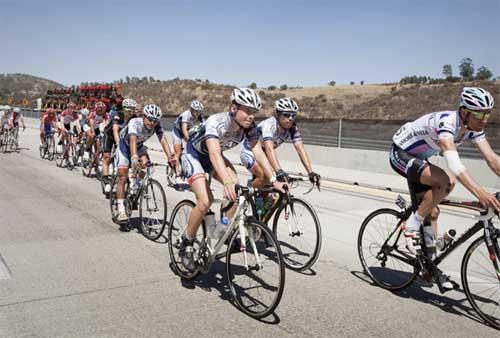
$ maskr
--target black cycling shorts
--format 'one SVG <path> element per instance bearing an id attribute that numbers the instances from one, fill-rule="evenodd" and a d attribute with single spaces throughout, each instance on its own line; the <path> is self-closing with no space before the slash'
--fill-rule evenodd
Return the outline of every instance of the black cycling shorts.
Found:
<path id="1" fill-rule="evenodd" d="M 431 187 L 427 185 L 420 183 L 420 177 L 423 171 L 429 164 L 426 160 L 422 160 L 407 152 L 401 149 L 394 144 L 392 144 L 390 152 L 390 164 L 394 171 L 406 178 L 413 187 L 414 192 L 417 193 L 423 192 L 431 189 Z"/>
<path id="2" fill-rule="evenodd" d="M 108 133 L 104 133 L 103 139 L 104 145 L 103 152 L 106 153 L 111 153 L 114 145 L 115 145 L 114 137 Z"/>

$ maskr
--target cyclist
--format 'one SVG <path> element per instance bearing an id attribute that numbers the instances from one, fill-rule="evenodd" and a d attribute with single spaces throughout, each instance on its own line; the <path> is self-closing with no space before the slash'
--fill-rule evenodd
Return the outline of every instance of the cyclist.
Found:
<path id="1" fill-rule="evenodd" d="M 103 158 L 102 160 L 103 164 L 102 169 L 103 178 L 105 185 L 105 195 L 111 191 L 109 171 L 109 166 L 111 159 L 111 154 L 113 147 L 120 143 L 120 130 L 127 124 L 129 120 L 135 116 L 135 110 L 137 106 L 137 101 L 126 97 L 121 104 L 121 110 L 117 110 L 112 113 L 110 122 L 105 127 L 103 143 L 104 142 Z"/>
<path id="2" fill-rule="evenodd" d="M 12 128 L 15 128 L 19 127 L 19 123 L 20 121 L 23 127 L 23 132 L 26 128 L 23 116 L 20 112 L 20 108 L 16 108 L 18 107 L 14 108 L 12 113 L 11 115 L 10 124 Z"/>
<path id="3" fill-rule="evenodd" d="M 266 176 L 276 188 L 282 190 L 283 183 L 277 182 L 271 167 L 263 151 L 259 138 L 259 132 L 253 121 L 255 113 L 259 111 L 262 105 L 260 97 L 250 88 L 235 88 L 232 93 L 230 111 L 225 113 L 220 113 L 210 116 L 197 132 L 189 138 L 185 149 L 182 155 L 182 166 L 190 185 L 196 197 L 196 205 L 191 212 L 185 232 L 182 236 L 182 242 L 180 247 L 179 254 L 185 267 L 190 270 L 195 269 L 193 255 L 193 241 L 204 216 L 208 211 L 213 201 L 213 196 L 206 178 L 206 173 L 214 172 L 214 178 L 224 185 L 224 198 L 235 201 L 236 197 L 235 186 L 238 180 L 234 166 L 223 156 L 223 151 L 235 147 L 247 138 L 254 152 L 257 161 L 261 166 Z M 228 212 L 229 217 L 233 216 L 236 209 L 236 204 Z"/>
<path id="4" fill-rule="evenodd" d="M 312 183 L 318 183 L 320 180 L 320 176 L 312 170 L 311 162 L 303 144 L 300 132 L 295 121 L 299 108 L 297 104 L 293 99 L 287 98 L 282 98 L 275 102 L 276 115 L 268 118 L 257 125 L 261 135 L 260 139 L 265 153 L 276 174 L 278 181 L 286 181 L 288 175 L 282 168 L 278 160 L 275 149 L 285 142 L 287 139 L 291 139 L 302 163 L 307 172 Z M 249 142 L 246 139 L 241 148 L 240 159 L 242 163 L 253 175 L 253 187 L 261 187 L 269 183 L 265 177 L 264 173 L 260 165 L 256 161 Z"/>
<path id="5" fill-rule="evenodd" d="M 175 156 L 176 170 L 176 174 L 179 175 L 180 173 L 180 162 L 179 160 L 181 155 L 182 149 L 183 139 L 186 143 L 189 138 L 189 135 L 194 132 L 193 128 L 196 128 L 199 124 L 204 122 L 203 112 L 204 108 L 203 104 L 197 100 L 193 100 L 190 105 L 190 108 L 179 115 L 175 120 L 173 124 L 172 133 L 173 144 Z"/>
<path id="6" fill-rule="evenodd" d="M 95 137 L 96 136 L 100 135 L 100 127 L 101 123 L 107 124 L 105 123 L 109 120 L 109 116 L 106 112 L 106 106 L 103 102 L 99 101 L 95 105 L 95 110 L 91 112 L 87 119 L 88 124 L 90 128 L 87 132 L 87 150 L 89 152 Z M 99 149 L 99 144 L 96 144 L 95 149 Z"/>
<path id="7" fill-rule="evenodd" d="M 150 138 L 153 134 L 156 134 L 169 161 L 171 160 L 172 154 L 166 137 L 164 131 L 159 122 L 162 115 L 160 107 L 154 104 L 148 104 L 143 108 L 144 117 L 138 117 L 130 119 L 128 125 L 121 130 L 119 144 L 115 154 L 115 162 L 117 167 L 118 177 L 118 181 L 116 193 L 117 197 L 118 211 L 117 219 L 120 223 L 120 230 L 125 231 L 130 231 L 128 225 L 123 223 L 128 221 L 128 217 L 124 207 L 125 189 L 125 185 L 128 177 L 129 165 L 135 171 L 142 168 L 149 158 L 144 142 Z"/>
<path id="8" fill-rule="evenodd" d="M 5 111 L 4 109 L 2 116 L 1 115 L 0 130 L 0 134 L 2 134 L 6 131 L 9 130 L 10 124 L 11 114 L 11 107 L 7 105 L 8 106 L 4 106 Z"/>
<path id="9" fill-rule="evenodd" d="M 55 109 L 49 108 L 48 108 L 46 112 L 43 116 L 41 120 L 40 129 L 40 135 L 41 145 L 45 144 L 45 139 L 46 135 L 52 135 L 52 128 L 56 128 L 56 122 L 57 118 L 56 116 Z"/>
<path id="10" fill-rule="evenodd" d="M 66 139 L 68 132 L 72 131 L 75 136 L 80 134 L 82 129 L 80 124 L 81 116 L 77 110 L 76 111 L 77 106 L 72 102 L 70 102 L 67 107 L 68 108 L 59 115 L 61 128 L 60 129 L 61 137 L 58 144 L 61 145 L 64 139 Z M 76 137 L 73 137 L 71 141 L 76 143 Z"/>
<path id="11" fill-rule="evenodd" d="M 419 230 L 425 218 L 429 217 L 434 231 L 424 231 L 426 235 L 424 239 L 427 247 L 435 247 L 434 240 L 437 234 L 437 221 L 439 214 L 438 204 L 451 192 L 455 184 L 455 179 L 447 174 L 444 170 L 428 162 L 428 158 L 441 152 L 451 173 L 477 198 L 482 206 L 486 208 L 491 207 L 500 212 L 500 203 L 495 196 L 476 183 L 460 159 L 456 147 L 466 141 L 471 141 L 477 148 L 491 169 L 500 177 L 500 158 L 492 149 L 485 136 L 484 129 L 490 116 L 494 103 L 493 98 L 490 93 L 483 89 L 475 87 L 465 87 L 461 93 L 458 111 L 441 111 L 427 114 L 412 122 L 408 122 L 399 129 L 393 137 L 393 144 L 390 151 L 390 166 L 399 174 L 407 178 L 421 202 L 416 212 L 412 213 L 406 223 L 404 234 L 406 238 L 408 248 L 414 255 L 420 251 L 422 241 Z M 442 286 L 446 289 L 450 289 L 454 286 L 446 275 L 440 274 L 439 278 L 443 280 Z"/>

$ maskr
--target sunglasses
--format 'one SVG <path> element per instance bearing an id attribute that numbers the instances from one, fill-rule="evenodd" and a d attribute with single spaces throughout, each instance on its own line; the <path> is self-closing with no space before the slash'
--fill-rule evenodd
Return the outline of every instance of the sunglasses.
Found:
<path id="1" fill-rule="evenodd" d="M 464 108 L 466 112 L 470 113 L 474 118 L 481 120 L 488 120 L 491 115 L 491 110 L 481 111 L 481 112 L 469 110 Z"/>
<path id="2" fill-rule="evenodd" d="M 158 119 L 148 117 L 146 117 L 147 120 L 152 123 L 156 123 L 160 120 Z"/>
<path id="3" fill-rule="evenodd" d="M 295 119 L 297 114 L 295 113 L 287 112 L 283 112 L 285 113 L 281 113 L 281 117 L 282 116 L 286 118 L 288 118 L 291 119 L 289 118 Z"/>

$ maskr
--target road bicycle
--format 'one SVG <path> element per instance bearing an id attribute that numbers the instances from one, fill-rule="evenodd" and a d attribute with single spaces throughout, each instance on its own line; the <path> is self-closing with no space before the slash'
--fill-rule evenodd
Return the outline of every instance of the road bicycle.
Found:
<path id="1" fill-rule="evenodd" d="M 383 208 L 370 213 L 363 222 L 359 231 L 357 247 L 360 260 L 365 272 L 375 284 L 387 290 L 396 291 L 409 286 L 419 274 L 423 276 L 432 276 L 441 293 L 445 292 L 438 276 L 439 272 L 438 265 L 456 249 L 477 233 L 482 232 L 481 236 L 472 241 L 466 250 L 461 263 L 461 280 L 467 299 L 480 317 L 488 324 L 500 330 L 500 229 L 495 226 L 492 221 L 495 215 L 492 209 L 488 210 L 481 210 L 479 204 L 475 202 L 456 202 L 444 201 L 440 204 L 472 209 L 479 211 L 479 215 L 475 217 L 476 223 L 469 228 L 460 236 L 448 243 L 440 254 L 432 255 L 422 242 L 422 254 L 412 255 L 406 248 L 403 228 L 406 221 L 418 203 L 413 203 L 409 207 L 402 196 L 398 196 L 396 203 L 401 210 Z M 497 199 L 500 199 L 500 193 L 496 193 Z M 412 201 L 416 200 L 412 193 Z M 421 238 L 424 236 L 422 229 Z"/>
<path id="2" fill-rule="evenodd" d="M 195 206 L 194 202 L 188 199 L 182 201 L 177 204 L 172 213 L 168 230 L 168 243 L 170 258 L 175 272 L 184 279 L 193 279 L 200 273 L 208 273 L 215 260 L 226 257 L 226 269 L 228 285 L 236 305 L 246 314 L 255 318 L 262 318 L 267 316 L 275 310 L 279 303 L 283 294 L 285 279 L 285 266 L 280 247 L 274 235 L 266 225 L 252 216 L 252 199 L 255 194 L 273 190 L 267 189 L 255 189 L 237 185 L 236 190 L 238 198 L 236 212 L 222 235 L 212 244 L 212 238 L 207 236 L 208 229 L 203 221 L 193 244 L 194 249 L 195 267 L 194 271 L 185 267 L 179 256 L 179 250 L 182 241 L 181 237 L 185 230 L 190 213 Z M 224 252 L 223 247 L 227 242 L 227 247 Z"/>
<path id="3" fill-rule="evenodd" d="M 67 131 L 67 136 L 64 138 L 62 154 L 56 158 L 56 165 L 60 167 L 65 167 L 69 170 L 71 170 L 76 166 L 78 162 L 78 156 L 76 146 L 76 139 L 75 133 L 71 131 Z"/>
<path id="4" fill-rule="evenodd" d="M 51 131 L 50 133 L 45 134 L 43 142 L 39 147 L 39 151 L 41 159 L 46 159 L 50 161 L 54 160 L 55 152 L 55 143 L 54 136 Z"/>
<path id="5" fill-rule="evenodd" d="M 145 237 L 153 241 L 155 241 L 161 237 L 167 223 L 167 201 L 165 192 L 159 182 L 152 178 L 153 168 L 166 165 L 149 162 L 145 164 L 145 171 L 139 170 L 132 174 L 137 178 L 131 181 L 128 177 L 125 186 L 125 210 L 129 218 L 129 223 L 126 225 L 130 228 L 130 217 L 133 210 L 139 209 L 140 230 Z M 118 208 L 116 190 L 119 176 L 116 174 L 111 177 L 111 190 L 109 195 L 111 214 L 113 221 L 118 224 Z"/>

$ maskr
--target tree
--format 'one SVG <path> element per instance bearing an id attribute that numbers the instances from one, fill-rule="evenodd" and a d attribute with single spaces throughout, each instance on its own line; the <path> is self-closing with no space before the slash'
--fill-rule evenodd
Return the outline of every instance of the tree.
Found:
<path id="1" fill-rule="evenodd" d="M 278 88 L 274 85 L 269 86 L 267 89 L 270 90 L 275 90 Z"/>
<path id="2" fill-rule="evenodd" d="M 335 87 L 336 81 L 330 81 L 328 84 L 328 85 L 333 87 L 334 85 Z"/>
<path id="3" fill-rule="evenodd" d="M 153 76 L 149 76 L 149 82 L 154 82 L 155 80 Z"/>
<path id="4" fill-rule="evenodd" d="M 487 67 L 483 66 L 479 68 L 476 74 L 476 79 L 479 80 L 488 80 L 492 78 L 493 76 L 492 72 L 487 68 Z"/>
<path id="5" fill-rule="evenodd" d="M 129 76 L 126 76 L 125 80 L 127 84 L 130 83 L 130 79 L 131 80 Z"/>
<path id="6" fill-rule="evenodd" d="M 472 60 L 469 58 L 463 58 L 459 66 L 460 70 L 460 74 L 464 80 L 469 81 L 473 80 L 474 70 L 474 65 L 472 64 Z"/>
<path id="7" fill-rule="evenodd" d="M 356 82 L 352 81 L 351 80 L 350 85 L 354 85 L 355 83 Z"/>
<path id="8" fill-rule="evenodd" d="M 452 72 L 452 68 L 451 64 L 445 64 L 443 67 L 443 68 L 442 72 L 445 78 L 448 78 L 453 76 Z"/>
<path id="9" fill-rule="evenodd" d="M 360 85 L 364 85 L 364 80 L 362 80 L 361 82 L 360 80 Z"/>
<path id="10" fill-rule="evenodd" d="M 258 88 L 257 87 L 257 84 L 254 82 L 252 82 L 249 86 L 249 88 L 254 89 Z"/>
<path id="11" fill-rule="evenodd" d="M 287 90 L 288 88 L 289 87 L 285 84 L 284 84 L 280 86 L 280 90 Z"/>

